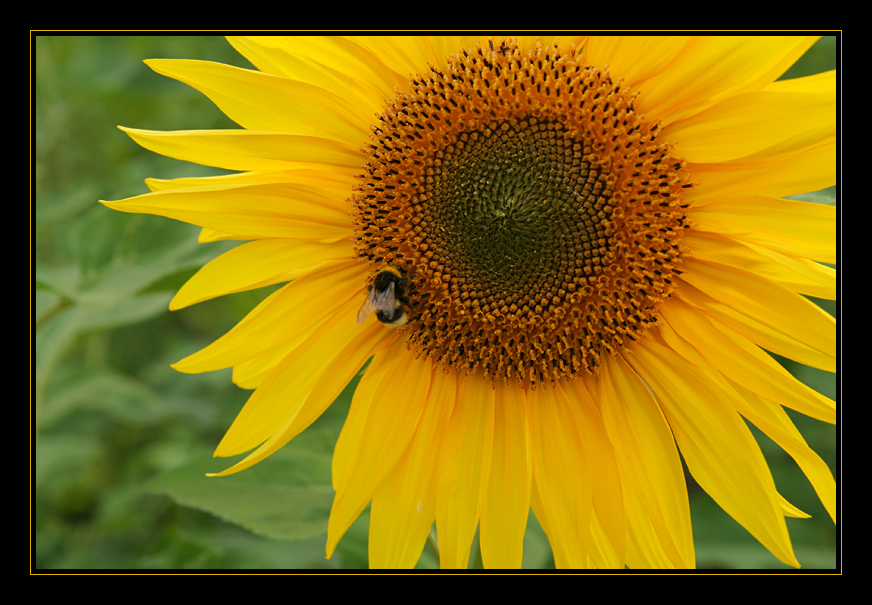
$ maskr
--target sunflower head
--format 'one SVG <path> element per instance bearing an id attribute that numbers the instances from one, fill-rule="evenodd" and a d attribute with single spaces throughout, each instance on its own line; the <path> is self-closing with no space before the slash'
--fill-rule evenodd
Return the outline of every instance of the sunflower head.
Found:
<path id="1" fill-rule="evenodd" d="M 671 294 L 684 249 L 681 244 L 688 205 L 681 200 L 690 180 L 683 163 L 658 136 L 659 126 L 634 110 L 632 91 L 603 70 L 585 64 L 579 50 L 538 43 L 524 52 L 513 39 L 502 39 L 495 50 L 493 40 L 447 57 L 447 69 L 432 68 L 411 80 L 408 91 L 397 94 L 372 129 L 364 173 L 351 201 L 356 253 L 375 273 L 388 264 L 400 264 L 415 276 L 409 295 L 415 310 L 408 325 L 408 346 L 447 368 L 532 385 L 598 372 L 601 355 L 619 353 L 656 323 L 660 303 Z"/>
<path id="2" fill-rule="evenodd" d="M 215 451 L 217 456 L 248 455 L 221 475 L 240 471 L 271 455 L 315 421 L 367 362 L 333 456 L 333 487 L 336 493 L 328 525 L 327 554 L 371 501 L 370 566 L 414 566 L 435 522 L 441 566 L 465 567 L 477 527 L 485 567 L 520 567 L 530 508 L 546 533 L 558 567 L 693 567 L 695 558 L 683 464 L 713 499 L 783 562 L 797 566 L 784 518 L 805 515 L 782 497 L 747 422 L 755 425 L 797 461 L 835 521 L 835 483 L 827 466 L 806 444 L 782 407 L 833 423 L 836 403 L 796 381 L 766 351 L 830 372 L 836 369 L 836 320 L 804 297 L 835 298 L 836 256 L 835 207 L 784 199 L 835 183 L 836 72 L 778 82 L 777 78 L 815 41 L 812 37 L 646 37 L 559 40 L 429 38 L 235 38 L 231 41 L 260 71 L 189 61 L 154 61 L 150 66 L 202 89 L 244 130 L 161 133 L 127 130 L 137 141 L 157 152 L 241 172 L 221 177 L 152 183 L 153 193 L 109 204 L 119 210 L 160 214 L 204 226 L 202 239 L 251 239 L 203 267 L 175 296 L 174 309 L 229 292 L 286 282 L 224 337 L 173 366 L 187 373 L 234 367 L 234 382 L 255 391 Z"/>

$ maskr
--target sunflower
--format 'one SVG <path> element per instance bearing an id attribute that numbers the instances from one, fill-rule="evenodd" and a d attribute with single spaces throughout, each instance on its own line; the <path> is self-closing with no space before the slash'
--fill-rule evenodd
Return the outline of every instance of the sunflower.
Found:
<path id="1" fill-rule="evenodd" d="M 260 71 L 190 60 L 147 60 L 152 69 L 201 90 L 244 130 L 157 132 L 123 128 L 140 145 L 167 156 L 240 172 L 227 176 L 149 182 L 152 193 L 105 204 L 120 211 L 156 214 L 202 226 L 201 241 L 248 240 L 206 265 L 176 294 L 171 310 L 217 296 L 287 281 L 223 337 L 173 366 L 184 373 L 233 367 L 233 381 L 253 393 L 216 449 L 216 457 L 252 453 L 220 475 L 241 471 L 271 455 L 316 420 L 368 361 L 334 452 L 333 483 L 336 493 L 328 526 L 327 557 L 352 523 L 371 501 L 370 566 L 413 567 L 435 522 L 441 567 L 464 568 L 479 521 L 482 561 L 488 568 L 518 568 L 530 507 L 543 527 L 559 568 L 694 567 L 695 559 L 688 500 L 679 452 L 697 483 L 781 561 L 797 567 L 784 516 L 805 516 L 779 494 L 747 419 L 795 459 L 836 521 L 835 482 L 823 461 L 809 448 L 781 406 L 834 424 L 835 403 L 792 378 L 766 351 L 834 372 L 836 320 L 801 295 L 835 299 L 836 261 L 835 207 L 783 198 L 835 184 L 836 72 L 775 82 L 815 40 L 807 37 L 659 37 L 495 38 L 231 38 L 230 43 Z"/>

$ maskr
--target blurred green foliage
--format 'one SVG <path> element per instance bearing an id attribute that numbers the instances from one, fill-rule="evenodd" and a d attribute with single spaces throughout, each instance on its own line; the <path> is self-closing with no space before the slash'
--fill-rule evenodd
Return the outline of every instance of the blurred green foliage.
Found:
<path id="1" fill-rule="evenodd" d="M 141 149 L 115 126 L 162 130 L 236 128 L 233 123 L 194 89 L 150 71 L 141 61 L 150 58 L 204 59 L 251 68 L 222 37 L 49 37 L 37 36 L 33 55 L 35 96 L 33 264 L 36 280 L 32 295 L 35 456 L 33 460 L 35 563 L 37 569 L 168 569 L 365 567 L 368 517 L 366 511 L 346 535 L 332 560 L 325 560 L 326 521 L 333 495 L 330 478 L 332 449 L 347 412 L 354 383 L 311 428 L 276 455 L 243 473 L 216 480 L 203 475 L 230 467 L 236 459 L 211 459 L 211 452 L 250 394 L 232 385 L 229 370 L 199 375 L 177 374 L 168 365 L 216 340 L 273 289 L 230 295 L 170 314 L 166 308 L 174 292 L 201 266 L 235 243 L 196 244 L 198 228 L 159 217 L 112 212 L 96 202 L 146 194 L 145 177 L 171 178 L 221 174 L 217 169 L 178 162 Z M 836 531 L 804 476 L 784 452 L 755 430 L 782 494 L 813 519 L 787 520 L 798 558 L 808 568 L 831 568 L 835 566 Z M 703 568 L 784 567 L 699 489 L 690 489 L 698 563 Z M 835 471 L 837 467 L 836 428 L 792 414 L 809 443 Z M 786 77 L 794 77 L 835 67 L 836 41 L 830 38 L 821 40 Z M 525 568 L 554 566 L 547 540 L 532 513 L 525 543 Z M 808 385 L 835 398 L 834 376 L 780 360 Z M 425 549 L 419 568 L 439 567 L 431 549 Z M 836 314 L 836 303 L 824 302 L 827 311 Z"/>

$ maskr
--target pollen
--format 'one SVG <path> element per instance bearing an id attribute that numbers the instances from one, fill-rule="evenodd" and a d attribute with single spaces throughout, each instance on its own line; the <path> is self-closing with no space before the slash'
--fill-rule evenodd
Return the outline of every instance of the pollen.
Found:
<path id="1" fill-rule="evenodd" d="M 580 52 L 539 45 L 522 52 L 513 40 L 505 40 L 449 56 L 448 68 L 413 77 L 407 92 L 399 92 L 373 126 L 364 169 L 351 201 L 356 255 L 376 272 L 391 264 L 402 266 L 410 277 L 408 343 L 412 349 L 462 373 L 481 372 L 492 380 L 514 380 L 530 386 L 597 372 L 602 356 L 627 350 L 657 322 L 660 303 L 671 295 L 685 249 L 681 244 L 687 210 L 681 194 L 690 186 L 683 161 L 672 156 L 670 144 L 658 140 L 658 123 L 646 121 L 633 107 L 634 96 L 606 72 L 586 65 Z"/>

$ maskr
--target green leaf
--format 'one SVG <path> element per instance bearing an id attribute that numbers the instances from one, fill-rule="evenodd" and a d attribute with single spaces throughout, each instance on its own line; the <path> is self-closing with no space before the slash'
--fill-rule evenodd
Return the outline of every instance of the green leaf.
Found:
<path id="1" fill-rule="evenodd" d="M 787 197 L 786 199 L 791 199 L 833 206 L 837 205 L 836 189 L 835 187 L 831 187 L 819 191 L 793 195 Z"/>
<path id="2" fill-rule="evenodd" d="M 544 531 L 535 515 L 530 511 L 528 517 L 527 526 L 524 537 L 523 548 L 524 547 L 522 568 L 527 569 L 533 569 L 554 568 L 553 555 L 547 536 Z"/>
<path id="3" fill-rule="evenodd" d="M 166 494 L 179 504 L 209 512 L 222 519 L 242 526 L 256 534 L 275 539 L 302 540 L 325 534 L 334 495 L 331 479 L 332 435 L 310 431 L 299 436 L 275 455 L 251 468 L 236 474 L 224 477 L 206 477 L 205 474 L 219 472 L 231 466 L 235 462 L 204 457 L 196 459 L 181 467 L 152 480 L 143 488 L 148 492 Z"/>
<path id="4" fill-rule="evenodd" d="M 188 231 L 187 236 L 181 237 L 170 245 L 117 259 L 112 263 L 101 267 L 92 280 L 77 293 L 77 297 L 80 302 L 100 306 L 110 305 L 131 297 L 156 282 L 168 276 L 181 271 L 200 267 L 231 247 L 233 243 L 222 242 L 215 244 L 202 245 L 197 243 L 195 233 Z"/>
<path id="5" fill-rule="evenodd" d="M 35 296 L 34 302 L 35 302 L 34 316 L 37 325 L 46 319 L 49 312 L 55 313 L 63 304 L 63 299 L 54 292 L 42 287 L 38 286 L 34 288 Z"/>
<path id="6" fill-rule="evenodd" d="M 105 419 L 118 419 L 135 423 L 141 426 L 150 421 L 168 415 L 167 406 L 163 405 L 160 397 L 146 385 L 139 381 L 133 380 L 119 373 L 104 370 L 88 371 L 81 368 L 64 368 L 62 365 L 46 395 L 40 422 L 40 429 L 45 430 L 58 426 L 69 420 L 71 415 L 81 412 L 95 412 Z"/>
<path id="7" fill-rule="evenodd" d="M 38 210 L 35 214 L 35 227 L 39 231 L 45 228 L 60 224 L 69 224 L 70 221 L 74 221 L 84 213 L 93 208 L 100 192 L 93 187 L 89 186 L 81 189 L 59 193 L 40 193 L 38 200 Z"/>
<path id="8" fill-rule="evenodd" d="M 113 329 L 123 326 L 140 322 L 147 320 L 169 311 L 169 303 L 172 298 L 172 293 L 162 292 L 144 294 L 131 299 L 122 301 L 114 306 L 90 314 L 80 327 L 80 331 L 99 331 Z"/>
<path id="9" fill-rule="evenodd" d="M 753 544 L 749 545 L 721 542 L 715 546 L 699 545 L 696 549 L 698 569 L 791 569 L 793 568 L 774 559 L 769 552 Z M 800 546 L 794 546 L 794 553 L 805 571 L 812 569 L 836 569 L 831 549 Z"/>
<path id="10" fill-rule="evenodd" d="M 81 276 L 78 265 L 69 263 L 64 265 L 57 265 L 51 266 L 41 263 L 37 260 L 35 267 L 35 282 L 36 286 L 45 288 L 69 300 L 73 300 L 76 294 Z"/>
<path id="11" fill-rule="evenodd" d="M 45 322 L 36 333 L 34 346 L 36 361 L 35 368 L 37 373 L 48 372 L 56 360 L 63 355 L 79 331 L 82 324 L 86 322 L 90 314 L 89 309 L 73 306 L 69 306 L 62 309 Z"/>
<path id="12" fill-rule="evenodd" d="M 346 569 L 368 569 L 369 565 L 368 556 L 368 543 L 370 519 L 370 504 L 362 512 L 349 528 L 337 545 L 333 558 L 339 557 L 342 563 L 342 567 Z"/>
<path id="13" fill-rule="evenodd" d="M 97 460 L 101 452 L 99 444 L 93 439 L 84 438 L 78 435 L 58 435 L 49 439 L 41 438 L 38 445 L 37 455 L 33 459 L 33 465 L 35 486 L 40 492 L 40 497 L 45 497 L 49 494 L 59 491 L 82 473 L 82 469 Z"/>

